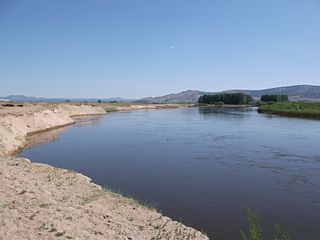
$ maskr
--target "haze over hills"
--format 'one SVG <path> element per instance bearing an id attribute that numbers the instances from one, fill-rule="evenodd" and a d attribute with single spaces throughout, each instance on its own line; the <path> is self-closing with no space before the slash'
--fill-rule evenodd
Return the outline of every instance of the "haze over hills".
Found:
<path id="1" fill-rule="evenodd" d="M 156 97 L 150 97 L 141 99 L 136 101 L 136 102 L 147 103 L 196 103 L 201 95 L 208 94 L 210 94 L 210 92 L 206 92 L 198 90 L 188 90 L 178 93 L 174 94 L 170 94 L 162 96 Z"/>
<path id="2" fill-rule="evenodd" d="M 196 103 L 201 95 L 206 94 L 219 93 L 223 92 L 228 93 L 233 93 L 240 92 L 248 94 L 252 96 L 256 99 L 259 99 L 262 95 L 267 94 L 287 94 L 290 100 L 295 101 L 320 101 L 320 86 L 306 85 L 295 85 L 289 86 L 280 87 L 258 90 L 229 90 L 218 92 L 211 92 L 196 90 L 189 90 L 174 94 L 170 94 L 162 96 L 156 97 L 150 97 L 136 100 L 132 99 L 126 99 L 118 97 L 116 98 L 43 98 L 33 97 L 21 95 L 12 95 L 4 97 L 0 97 L 0 99 L 8 101 L 25 102 L 64 102 L 68 101 L 75 102 L 96 102 L 100 100 L 104 102 L 125 102 L 148 103 Z"/>
<path id="3" fill-rule="evenodd" d="M 254 97 L 260 97 L 265 94 L 284 94 L 288 95 L 291 100 L 298 100 L 296 101 L 302 100 L 306 100 L 310 99 L 311 100 L 316 99 L 320 99 L 320 86 L 306 85 L 294 85 L 292 86 L 288 86 L 272 88 L 268 89 L 258 90 L 235 90 L 235 92 L 241 92 L 249 94 Z"/>
<path id="4" fill-rule="evenodd" d="M 223 92 L 230 93 L 242 92 L 251 95 L 256 99 L 260 98 L 263 94 L 287 94 L 290 100 L 295 101 L 320 101 L 320 86 L 304 85 L 294 85 L 292 86 L 288 86 L 272 88 L 259 90 L 229 90 L 218 92 L 208 92 L 196 90 L 189 90 L 185 91 L 175 94 L 171 94 L 163 96 L 157 97 L 151 97 L 138 100 L 138 102 L 151 103 L 196 103 L 201 95 L 206 94 L 219 93 Z"/>
<path id="5" fill-rule="evenodd" d="M 96 102 L 100 100 L 104 102 L 110 102 L 114 101 L 119 102 L 127 102 L 134 101 L 131 99 L 124 99 L 119 97 L 113 98 L 48 98 L 40 97 L 42 98 L 29 96 L 19 95 L 10 95 L 5 97 L 0 97 L 0 99 L 8 101 L 25 102 L 64 102 L 68 101 L 73 102 Z"/>

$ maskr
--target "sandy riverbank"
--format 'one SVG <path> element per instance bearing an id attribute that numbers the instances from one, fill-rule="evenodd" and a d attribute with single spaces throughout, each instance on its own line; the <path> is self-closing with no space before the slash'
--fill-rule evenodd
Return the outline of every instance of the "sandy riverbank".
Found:
<path id="1" fill-rule="evenodd" d="M 97 107 L 93 107 L 89 105 L 81 105 L 79 106 L 67 104 L 37 104 L 39 105 L 29 104 L 22 107 L 2 107 L 0 110 L 0 155 L 10 155 L 19 149 L 24 147 L 27 141 L 26 137 L 29 135 L 59 127 L 69 125 L 75 122 L 72 118 L 72 116 L 100 114 L 105 114 L 104 109 Z"/>
<path id="2" fill-rule="evenodd" d="M 87 177 L 77 173 L 43 164 L 33 163 L 26 159 L 10 156 L 13 152 L 26 145 L 26 137 L 32 133 L 74 123 L 72 116 L 96 114 L 104 114 L 105 110 L 99 107 L 85 106 L 78 106 L 67 104 L 60 104 L 50 105 L 42 105 L 26 106 L 19 108 L 0 108 L 0 152 L 2 156 L 0 156 L 0 239 L 208 239 L 205 235 L 189 227 L 165 217 L 153 210 L 141 205 L 135 201 L 103 189 L 94 183 Z"/>
<path id="3" fill-rule="evenodd" d="M 195 105 L 193 104 L 147 104 L 129 103 L 99 103 L 93 105 L 101 107 L 104 109 L 108 112 L 119 111 L 129 111 L 133 110 L 152 109 L 157 109 L 172 108 L 176 108 L 191 107 Z"/>

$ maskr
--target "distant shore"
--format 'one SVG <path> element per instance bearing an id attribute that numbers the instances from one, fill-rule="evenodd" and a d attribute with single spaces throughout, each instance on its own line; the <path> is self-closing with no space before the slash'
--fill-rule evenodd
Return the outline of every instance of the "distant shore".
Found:
<path id="1" fill-rule="evenodd" d="M 95 103 L 92 105 L 100 107 L 106 110 L 106 112 L 126 111 L 136 110 L 145 109 L 158 109 L 177 108 L 192 107 L 196 105 L 192 104 L 176 104 L 172 103 L 152 104 L 129 103 Z"/>
<path id="2" fill-rule="evenodd" d="M 251 105 L 240 105 L 224 104 L 220 104 L 222 105 L 216 104 L 217 105 L 213 104 L 200 104 L 195 106 L 200 107 L 216 108 L 249 108 L 253 106 Z"/>
<path id="3" fill-rule="evenodd" d="M 320 103 L 304 102 L 286 102 L 282 103 L 277 103 L 269 104 L 262 106 L 258 108 L 258 113 L 275 114 L 275 115 L 291 117 L 307 118 L 312 119 L 320 119 Z"/>

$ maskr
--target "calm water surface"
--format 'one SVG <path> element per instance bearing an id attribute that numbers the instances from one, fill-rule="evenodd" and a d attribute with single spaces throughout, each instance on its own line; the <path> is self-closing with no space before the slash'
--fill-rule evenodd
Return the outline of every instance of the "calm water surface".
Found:
<path id="1" fill-rule="evenodd" d="M 155 203 L 164 214 L 208 233 L 209 237 L 220 240 L 240 239 L 239 230 L 247 227 L 246 210 L 249 206 L 258 212 L 265 232 L 270 235 L 274 224 L 281 223 L 284 229 L 288 230 L 295 239 L 320 239 L 320 121 L 280 117 L 257 114 L 252 108 L 248 110 L 200 108 L 145 110 L 110 114 L 102 118 L 81 120 L 77 125 L 69 128 L 65 131 L 51 132 L 31 138 L 33 146 L 23 151 L 21 155 L 30 158 L 34 161 L 46 163 L 56 166 L 75 170 L 91 177 L 95 182 L 129 194 L 142 201 Z"/>

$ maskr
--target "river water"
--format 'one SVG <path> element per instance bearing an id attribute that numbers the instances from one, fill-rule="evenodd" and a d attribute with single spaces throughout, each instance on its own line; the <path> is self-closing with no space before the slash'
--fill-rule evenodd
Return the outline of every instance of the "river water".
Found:
<path id="1" fill-rule="evenodd" d="M 320 121 L 272 116 L 256 113 L 255 109 L 182 108 L 180 109 L 145 110 L 127 112 L 112 113 L 102 117 L 81 118 L 75 126 L 36 135 L 30 139 L 30 147 L 25 149 L 20 155 L 27 157 L 36 162 L 47 163 L 51 165 L 75 170 L 89 176 L 97 183 L 129 195 L 143 202 L 156 204 L 158 210 L 164 214 L 207 233 L 210 238 L 219 240 L 240 239 L 240 229 L 247 229 L 247 208 L 251 208 L 259 214 L 262 227 L 267 236 L 271 236 L 275 224 L 281 224 L 284 229 L 290 232 L 292 239 L 320 239 Z"/>

